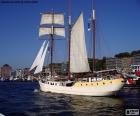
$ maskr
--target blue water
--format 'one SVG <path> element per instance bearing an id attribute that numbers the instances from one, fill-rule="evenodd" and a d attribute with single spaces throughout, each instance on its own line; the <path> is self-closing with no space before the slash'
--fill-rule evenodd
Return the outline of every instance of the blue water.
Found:
<path id="1" fill-rule="evenodd" d="M 123 89 L 118 93 L 117 97 L 88 97 L 69 95 L 51 93 L 47 93 L 41 92 L 37 89 L 39 88 L 38 83 L 33 82 L 0 82 L 0 113 L 4 114 L 6 116 L 80 116 L 123 116 L 125 113 L 125 109 L 130 108 L 140 108 L 140 89 L 128 88 Z"/>

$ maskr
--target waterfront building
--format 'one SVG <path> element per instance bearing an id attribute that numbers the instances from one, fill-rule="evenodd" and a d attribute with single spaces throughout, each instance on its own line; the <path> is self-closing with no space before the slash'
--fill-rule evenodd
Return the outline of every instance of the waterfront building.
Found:
<path id="1" fill-rule="evenodd" d="M 132 57 L 127 57 L 125 58 L 121 58 L 122 65 L 122 69 L 126 72 L 129 72 L 130 70 L 130 66 L 133 62 L 132 61 Z"/>
<path id="2" fill-rule="evenodd" d="M 28 77 L 30 73 L 29 68 L 24 68 L 23 71 L 23 77 Z"/>
<path id="3" fill-rule="evenodd" d="M 68 63 L 62 63 L 61 68 L 61 73 L 63 74 L 67 74 L 68 70 Z"/>
<path id="4" fill-rule="evenodd" d="M 53 73 L 56 74 L 61 74 L 61 69 L 62 63 L 53 63 L 52 65 L 53 69 Z M 49 66 L 50 68 L 50 65 Z"/>
<path id="5" fill-rule="evenodd" d="M 136 65 L 140 65 L 140 54 L 137 54 L 133 56 L 133 63 L 131 64 Z"/>
<path id="6" fill-rule="evenodd" d="M 127 57 L 123 58 L 107 58 L 106 61 L 106 68 L 109 69 L 117 69 L 121 70 L 128 71 L 130 70 L 130 66 L 133 62 L 132 57 Z"/>
<path id="7" fill-rule="evenodd" d="M 2 66 L 1 69 L 1 76 L 4 77 L 10 77 L 11 76 L 12 68 L 10 65 L 6 64 Z"/>
<path id="8" fill-rule="evenodd" d="M 12 71 L 11 74 L 11 75 L 14 79 L 16 76 L 16 71 Z"/>
<path id="9" fill-rule="evenodd" d="M 16 69 L 15 73 L 15 77 L 18 78 L 23 78 L 24 74 L 24 71 L 21 69 Z"/>
<path id="10" fill-rule="evenodd" d="M 106 67 L 107 71 L 109 69 L 116 69 L 116 58 L 106 58 Z"/>
<path id="11" fill-rule="evenodd" d="M 121 70 L 122 68 L 122 60 L 119 58 L 115 58 L 116 61 L 115 64 L 116 67 L 114 68 Z"/>
<path id="12" fill-rule="evenodd" d="M 45 77 L 45 76 L 49 76 L 50 74 L 50 70 L 47 66 L 43 66 L 43 68 L 41 74 L 41 75 Z"/>

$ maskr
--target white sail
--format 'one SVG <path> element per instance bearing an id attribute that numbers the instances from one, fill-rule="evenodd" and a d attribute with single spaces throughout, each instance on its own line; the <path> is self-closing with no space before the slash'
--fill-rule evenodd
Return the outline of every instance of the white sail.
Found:
<path id="1" fill-rule="evenodd" d="M 52 34 L 52 29 L 50 28 L 42 27 L 40 28 L 39 29 L 39 37 L 46 35 Z"/>
<path id="2" fill-rule="evenodd" d="M 41 20 L 41 24 L 40 22 L 41 26 L 43 24 L 53 24 L 51 23 L 56 24 L 64 25 L 64 16 L 65 15 L 61 14 L 56 13 L 58 14 L 46 13 L 44 14 L 42 14 Z"/>
<path id="3" fill-rule="evenodd" d="M 64 25 L 64 15 L 62 14 L 54 14 L 54 22 L 52 23 L 57 24 Z"/>
<path id="4" fill-rule="evenodd" d="M 30 69 L 31 70 L 40 64 L 39 63 L 39 62 L 43 53 L 43 51 L 46 41 L 44 41 L 37 55 L 37 56 L 34 61 Z"/>
<path id="5" fill-rule="evenodd" d="M 35 74 L 40 73 L 42 71 L 45 58 L 46 54 L 49 44 L 49 42 L 48 42 L 43 53 L 41 58 L 40 59 L 39 65 L 37 67 L 34 73 Z"/>
<path id="6" fill-rule="evenodd" d="M 39 30 L 39 35 L 40 37 L 46 35 L 52 34 L 65 37 L 65 29 L 63 28 L 57 28 L 59 27 L 55 28 L 54 27 L 54 32 L 52 32 L 52 28 L 41 27 Z"/>
<path id="7" fill-rule="evenodd" d="M 63 28 L 54 28 L 54 34 L 57 35 L 65 37 L 65 29 Z"/>
<path id="8" fill-rule="evenodd" d="M 95 10 L 93 10 L 92 13 L 93 20 L 95 20 Z"/>
<path id="9" fill-rule="evenodd" d="M 85 40 L 84 24 L 83 19 L 83 14 L 82 12 L 77 21 L 72 28 L 71 35 L 71 41 L 70 52 L 71 50 L 70 55 L 70 72 L 74 73 L 85 72 L 89 72 L 90 70 L 88 62 L 86 47 Z"/>

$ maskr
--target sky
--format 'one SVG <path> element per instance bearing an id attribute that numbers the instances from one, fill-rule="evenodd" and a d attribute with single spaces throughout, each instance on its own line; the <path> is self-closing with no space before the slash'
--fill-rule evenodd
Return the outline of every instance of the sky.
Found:
<path id="1" fill-rule="evenodd" d="M 63 12 L 65 16 L 65 28 L 67 28 L 68 5 L 68 0 L 36 0 L 38 3 L 28 3 L 24 4 L 18 3 L 3 3 L 0 1 L 0 67 L 5 64 L 10 64 L 14 69 L 19 68 L 30 67 L 36 56 L 38 51 L 43 43 L 43 40 L 39 38 L 38 34 L 38 30 L 40 25 L 40 20 L 41 16 L 40 14 L 48 11 L 52 11 L 52 9 L 57 12 Z M 96 12 L 96 57 L 101 58 L 104 56 L 108 57 L 112 57 L 116 54 L 122 52 L 130 52 L 134 50 L 140 50 L 140 0 L 94 0 L 94 8 Z M 90 22 L 91 12 L 92 8 L 91 7 L 91 0 L 71 0 L 71 9 L 72 23 L 74 23 L 80 14 L 80 12 L 84 12 L 85 29 L 86 41 L 88 53 L 90 57 L 91 47 L 91 33 L 88 29 L 88 22 Z M 59 62 L 66 61 L 67 57 L 67 38 L 63 38 L 56 41 L 55 54 L 54 58 L 55 62 Z M 66 34 L 67 37 L 67 31 Z"/>

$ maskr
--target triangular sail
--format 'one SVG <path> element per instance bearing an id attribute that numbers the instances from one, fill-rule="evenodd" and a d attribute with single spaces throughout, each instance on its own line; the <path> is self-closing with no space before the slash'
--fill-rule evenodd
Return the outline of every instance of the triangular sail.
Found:
<path id="1" fill-rule="evenodd" d="M 34 61 L 30 69 L 31 70 L 37 66 L 39 65 L 40 60 L 42 56 L 45 45 L 46 41 L 44 41 L 37 55 L 37 56 Z"/>
<path id="2" fill-rule="evenodd" d="M 49 42 L 48 42 L 43 53 L 41 58 L 40 59 L 39 65 L 37 67 L 34 73 L 35 74 L 40 73 L 42 71 L 45 58 L 47 50 L 48 50 Z"/>
<path id="3" fill-rule="evenodd" d="M 70 72 L 75 73 L 85 72 L 89 72 L 90 70 L 88 62 L 86 47 L 85 40 L 84 24 L 83 17 L 83 13 L 81 13 L 81 14 L 76 22 L 72 28 L 71 35 L 71 39 L 70 54 Z"/>

